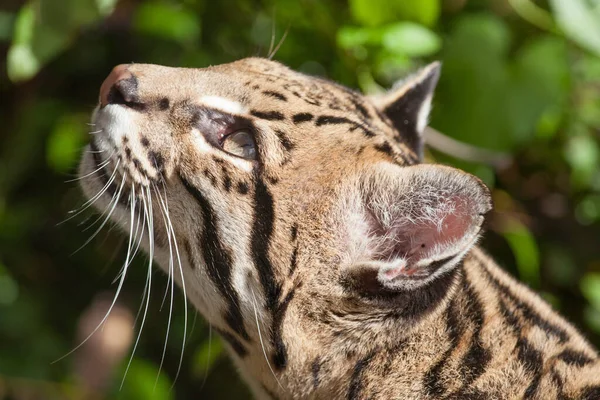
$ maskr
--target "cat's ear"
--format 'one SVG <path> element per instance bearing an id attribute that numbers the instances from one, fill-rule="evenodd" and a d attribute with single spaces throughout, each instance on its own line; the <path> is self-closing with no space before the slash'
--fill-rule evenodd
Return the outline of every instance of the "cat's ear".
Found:
<path id="1" fill-rule="evenodd" d="M 356 184 L 344 205 L 346 257 L 342 272 L 343 284 L 361 293 L 375 295 L 414 290 L 450 273 L 479 238 L 485 216 L 492 208 L 489 190 L 478 178 L 456 169 L 443 166 L 422 164 L 405 167 L 382 163 Z"/>
<path id="2" fill-rule="evenodd" d="M 441 67 L 440 62 L 434 62 L 402 81 L 397 83 L 390 91 L 383 95 L 373 96 L 372 100 L 382 113 L 387 116 L 398 134 L 398 139 L 414 151 L 422 160 L 424 143 L 423 132 L 427 124 L 434 90 L 439 78 Z"/>

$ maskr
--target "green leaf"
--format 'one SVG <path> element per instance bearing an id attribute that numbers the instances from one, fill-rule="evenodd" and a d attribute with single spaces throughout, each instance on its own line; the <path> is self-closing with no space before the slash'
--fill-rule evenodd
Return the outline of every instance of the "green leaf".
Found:
<path id="1" fill-rule="evenodd" d="M 592 2 L 581 0 L 549 0 L 559 25 L 567 36 L 572 40 L 584 48 L 600 56 L 600 8 L 598 5 L 594 6 Z"/>
<path id="2" fill-rule="evenodd" d="M 382 41 L 384 33 L 384 30 L 380 28 L 345 26 L 337 31 L 337 42 L 338 46 L 344 49 L 350 49 L 354 47 L 368 45 L 380 45 Z"/>
<path id="3" fill-rule="evenodd" d="M 395 1 L 391 1 L 394 3 L 395 7 L 398 12 L 401 19 L 414 21 L 429 27 L 434 26 L 438 19 L 440 14 L 440 0 L 407 0 L 399 1 Z"/>
<path id="4" fill-rule="evenodd" d="M 83 27 L 93 23 L 113 10 L 115 4 L 113 0 L 107 0 L 102 3 L 102 9 L 97 8 L 96 0 L 31 0 L 21 8 L 16 19 L 12 44 L 8 51 L 7 62 L 7 70 L 9 78 L 14 82 L 24 81 L 33 77 L 41 67 L 67 48 L 72 43 L 73 39 Z"/>
<path id="5" fill-rule="evenodd" d="M 592 306 L 596 310 L 600 313 L 600 273 L 587 273 L 582 279 L 580 283 L 580 287 L 583 294 Z"/>
<path id="6" fill-rule="evenodd" d="M 349 0 L 351 14 L 356 21 L 364 25 L 372 27 L 399 20 L 412 21 L 428 26 L 433 26 L 439 17 L 440 11 L 440 0 L 435 0 Z"/>
<path id="7" fill-rule="evenodd" d="M 12 36 L 14 28 L 15 16 L 13 13 L 6 12 L 0 10 L 0 41 L 9 40 Z"/>
<path id="8" fill-rule="evenodd" d="M 58 121 L 49 137 L 46 152 L 47 159 L 49 166 L 58 172 L 65 173 L 75 166 L 80 156 L 80 151 L 85 140 L 84 126 L 86 128 L 85 121 L 89 118 L 85 115 L 68 115 Z"/>
<path id="9" fill-rule="evenodd" d="M 438 52 L 441 46 L 441 39 L 435 33 L 421 25 L 410 22 L 401 22 L 385 28 L 382 40 L 383 47 L 392 53 L 404 55 L 411 57 L 417 57 L 428 56 Z"/>
<path id="10" fill-rule="evenodd" d="M 152 2 L 141 4 L 136 10 L 133 21 L 134 27 L 138 32 L 157 36 L 162 38 L 169 39 L 179 42 L 193 42 L 198 40 L 200 35 L 200 20 L 195 14 L 183 7 L 165 3 Z"/>
<path id="11" fill-rule="evenodd" d="M 515 257 L 519 274 L 521 279 L 535 287 L 539 286 L 539 250 L 535 238 L 526 226 L 516 219 L 511 219 L 505 222 L 507 223 L 503 232 L 503 236 L 507 241 Z"/>
<path id="12" fill-rule="evenodd" d="M 569 139 L 564 152 L 565 158 L 572 168 L 572 179 L 575 184 L 580 185 L 589 183 L 597 169 L 600 162 L 600 150 L 595 140 L 588 135 L 583 133 Z M 586 130 L 582 126 L 581 130 Z"/>
<path id="13" fill-rule="evenodd" d="M 212 368 L 215 363 L 223 354 L 223 345 L 219 337 L 213 337 L 211 341 L 207 340 L 199 347 L 194 356 L 193 369 L 193 375 L 199 378 L 204 378 Z"/>
<path id="14" fill-rule="evenodd" d="M 171 387 L 171 382 L 164 372 L 159 373 L 157 366 L 151 363 L 138 358 L 133 358 L 123 385 L 119 390 L 118 386 L 114 398 L 126 400 L 169 400 L 175 398 L 175 394 Z M 124 370 L 116 375 L 118 377 L 124 376 Z M 120 384 L 120 378 L 116 381 Z"/>

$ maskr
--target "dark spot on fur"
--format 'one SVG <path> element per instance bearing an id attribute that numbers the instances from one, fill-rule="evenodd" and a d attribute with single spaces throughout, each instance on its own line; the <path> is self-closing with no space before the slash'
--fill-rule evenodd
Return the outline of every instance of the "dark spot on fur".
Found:
<path id="1" fill-rule="evenodd" d="M 393 156 L 393 151 L 389 143 L 388 142 L 384 142 L 380 144 L 377 144 L 374 146 L 376 150 L 382 152 L 391 157 Z"/>
<path id="2" fill-rule="evenodd" d="M 223 185 L 224 189 L 228 192 L 230 192 L 232 184 L 231 178 L 229 176 L 225 176 L 224 180 L 223 181 Z"/>
<path id="3" fill-rule="evenodd" d="M 247 194 L 249 189 L 247 184 L 244 182 L 238 182 L 237 187 L 238 194 L 239 193 L 243 195 Z"/>
<path id="4" fill-rule="evenodd" d="M 170 103 L 168 98 L 164 98 L 160 100 L 159 104 L 159 108 L 162 112 L 163 111 L 169 108 L 170 104 Z"/>
<path id="5" fill-rule="evenodd" d="M 146 138 L 148 137 L 142 136 L 140 141 L 143 146 L 147 148 L 150 146 L 150 141 Z"/>
<path id="6" fill-rule="evenodd" d="M 311 113 L 298 113 L 293 116 L 293 122 L 296 124 L 303 122 L 311 121 L 314 117 Z"/>
<path id="7" fill-rule="evenodd" d="M 272 97 L 282 101 L 287 101 L 287 98 L 282 94 L 274 91 L 266 90 L 262 92 L 262 93 L 270 97 Z"/>
<path id="8" fill-rule="evenodd" d="M 149 159 L 151 163 L 157 170 L 161 170 L 163 168 L 164 164 L 164 160 L 163 156 L 159 153 L 158 152 L 150 151 L 148 154 Z"/>

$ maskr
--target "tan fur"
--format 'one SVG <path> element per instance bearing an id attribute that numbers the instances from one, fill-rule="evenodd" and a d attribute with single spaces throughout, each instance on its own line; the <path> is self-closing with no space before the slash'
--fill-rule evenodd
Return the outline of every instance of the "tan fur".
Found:
<path id="1" fill-rule="evenodd" d="M 600 364 L 597 353 L 582 336 L 535 294 L 509 276 L 473 244 L 479 234 L 482 217 L 489 209 L 486 190 L 476 178 L 451 168 L 410 166 L 418 161 L 418 153 L 378 107 L 403 96 L 414 84 L 411 80 L 394 94 L 374 101 L 325 80 L 301 75 L 275 62 L 254 58 L 204 69 L 185 69 L 133 63 L 127 69 L 137 80 L 137 101 L 145 106 L 142 112 L 117 103 L 96 110 L 94 121 L 103 131 L 94 140 L 103 160 L 115 150 L 106 172 L 109 177 L 119 157 L 117 185 L 124 176 L 128 189 L 134 181 L 137 193 L 150 182 L 164 189 L 182 260 L 182 271 L 189 300 L 222 335 L 239 370 L 258 398 L 305 399 L 501 399 L 524 398 L 547 399 L 591 399 L 600 393 Z M 459 254 L 441 277 L 451 276 L 430 295 L 440 297 L 432 301 L 417 287 L 410 296 L 363 294 L 361 280 L 387 260 L 372 263 L 381 247 L 368 218 L 369 210 L 383 222 L 379 228 L 393 233 L 394 221 L 409 206 L 420 217 L 426 199 L 432 201 L 427 219 L 408 218 L 417 230 L 437 218 L 457 215 L 458 232 L 467 239 L 446 239 L 422 255 L 423 259 L 442 252 Z M 255 132 L 259 161 L 249 161 L 228 154 L 206 141 L 207 133 L 193 124 L 195 113 L 204 108 L 238 108 L 241 112 L 233 117 L 250 121 Z M 168 236 L 157 205 L 154 209 L 155 260 L 169 273 Z M 444 178 L 458 186 L 436 197 L 401 182 L 409 182 L 413 171 L 432 192 L 444 186 Z M 230 270 L 230 293 L 223 294 L 209 268 L 223 255 L 229 264 L 216 268 L 221 277 Z M 232 328 L 226 314 L 235 296 L 244 332 Z M 119 204 L 112 219 L 129 232 L 129 209 Z M 82 188 L 90 198 L 104 186 L 101 178 L 84 179 Z M 94 170 L 98 160 L 87 152 L 81 162 L 81 176 Z M 465 208 L 456 212 L 451 208 L 435 208 L 444 198 L 452 202 L 457 195 Z M 404 313 L 422 301 L 431 301 L 432 307 L 421 312 Z M 153 167 L 150 154 L 162 156 L 162 168 Z M 111 197 L 104 194 L 96 204 L 102 211 Z M 396 194 L 411 193 L 411 197 L 394 204 Z M 320 117 L 346 118 L 348 122 L 334 123 Z M 170 102 L 167 111 L 157 108 L 163 98 Z M 303 114 L 311 113 L 310 121 L 293 122 Z M 271 300 L 264 279 L 275 285 Z M 431 71 L 426 69 L 414 79 L 424 79 Z M 219 240 L 201 235 L 214 231 Z M 179 270 L 172 275 L 183 286 Z M 378 287 L 377 274 L 375 291 L 396 290 Z M 410 250 L 414 236 L 407 235 Z M 190 184 L 202 198 L 194 197 Z M 370 193 L 365 182 L 374 182 Z M 160 200 L 153 191 L 153 205 Z M 366 260 L 364 270 L 355 266 Z M 243 354 L 234 347 L 241 343 Z M 266 244 L 265 253 L 256 254 Z"/>

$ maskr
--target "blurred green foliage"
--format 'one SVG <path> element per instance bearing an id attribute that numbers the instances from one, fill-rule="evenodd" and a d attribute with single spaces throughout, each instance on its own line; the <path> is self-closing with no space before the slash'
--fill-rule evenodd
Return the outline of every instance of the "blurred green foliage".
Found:
<path id="1" fill-rule="evenodd" d="M 131 62 L 157 63 L 175 66 L 202 67 L 254 55 L 266 56 L 272 40 L 276 43 L 287 34 L 274 58 L 307 73 L 320 75 L 369 92 L 377 92 L 430 60 L 442 59 L 443 69 L 430 126 L 455 139 L 485 149 L 509 153 L 514 161 L 501 167 L 471 162 L 432 150 L 427 157 L 474 172 L 492 186 L 496 208 L 483 244 L 509 271 L 539 291 L 596 345 L 600 344 L 600 60 L 600 2 L 580 0 L 348 0 L 225 0 L 28 0 L 5 0 L 0 7 L 0 46 L 6 59 L 0 64 L 0 376 L 0 398 L 20 398 L 33 389 L 47 398 L 77 398 L 74 355 L 52 364 L 76 345 L 77 322 L 96 294 L 109 288 L 125 252 L 120 233 L 110 231 L 73 255 L 91 233 L 85 230 L 85 215 L 56 226 L 83 202 L 76 182 L 63 183 L 74 176 L 81 149 L 88 139 L 88 122 L 101 82 L 115 64 Z M 159 373 L 168 315 L 156 294 L 150 303 L 150 314 L 121 390 L 127 356 L 114 373 L 105 397 L 129 399 L 246 398 L 247 392 L 223 353 L 219 340 L 199 318 L 189 327 L 183 365 L 174 387 L 184 330 L 182 298 L 179 294 L 163 367 Z M 143 256 L 131 269 L 121 300 L 135 315 L 146 279 Z M 154 287 L 166 286 L 166 277 L 156 272 Z"/>

